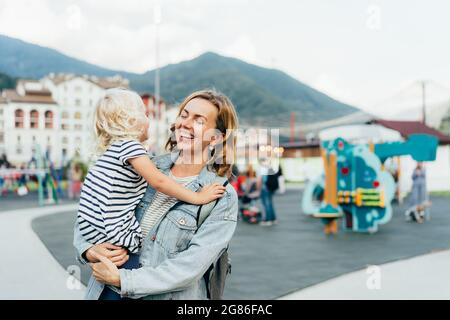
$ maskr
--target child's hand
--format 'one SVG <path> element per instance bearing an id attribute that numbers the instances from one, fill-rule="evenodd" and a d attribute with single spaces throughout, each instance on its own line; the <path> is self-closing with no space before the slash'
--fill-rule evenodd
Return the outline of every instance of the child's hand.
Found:
<path id="1" fill-rule="evenodd" d="M 224 194 L 226 187 L 220 184 L 216 183 L 203 187 L 201 191 L 197 193 L 197 198 L 195 202 L 197 202 L 194 204 L 205 204 L 222 197 Z"/>

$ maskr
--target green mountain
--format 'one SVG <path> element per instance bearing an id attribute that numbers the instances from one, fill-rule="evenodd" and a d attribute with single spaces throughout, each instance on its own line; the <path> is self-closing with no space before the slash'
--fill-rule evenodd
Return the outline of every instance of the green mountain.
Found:
<path id="1" fill-rule="evenodd" d="M 195 59 L 165 66 L 160 70 L 161 88 L 161 96 L 170 103 L 180 102 L 184 97 L 196 90 L 207 88 L 214 88 L 229 96 L 237 108 L 241 124 L 245 125 L 281 127 L 288 127 L 291 113 L 295 113 L 296 125 L 328 120 L 353 113 L 360 110 L 340 102 L 306 85 L 278 70 L 259 67 L 234 58 L 225 57 L 214 53 L 205 53 Z M 103 68 L 65 55 L 55 50 L 35 45 L 16 39 L 0 35 L 0 72 L 12 77 L 40 78 L 52 72 L 57 73 L 61 72 L 102 76 L 109 76 L 119 74 L 129 79 L 131 88 L 139 92 L 153 92 L 155 70 L 139 74 Z M 11 82 L 5 77 L 5 86 L 11 86 Z"/>
<path id="2" fill-rule="evenodd" d="M 289 126 L 291 112 L 296 113 L 296 123 L 308 123 L 327 120 L 350 114 L 359 110 L 354 107 L 340 102 L 302 83 L 279 70 L 269 69 L 246 63 L 240 60 L 221 56 L 217 54 L 208 52 L 192 60 L 163 67 L 160 71 L 161 95 L 171 103 L 180 101 L 191 92 L 204 88 L 214 88 L 228 95 L 236 106 L 243 124 L 267 126 Z M 130 77 L 131 84 L 137 91 L 153 91 L 154 85 L 155 71 L 151 71 L 137 77 Z"/>
<path id="3" fill-rule="evenodd" d="M 29 43 L 24 41 L 6 36 L 0 34 L 0 72 L 14 77 L 39 78 L 47 75 L 52 72 L 56 73 L 61 72 L 79 74 L 85 74 L 101 76 L 110 76 L 118 74 L 128 75 L 130 73 L 106 69 L 63 54 L 56 50 Z"/>

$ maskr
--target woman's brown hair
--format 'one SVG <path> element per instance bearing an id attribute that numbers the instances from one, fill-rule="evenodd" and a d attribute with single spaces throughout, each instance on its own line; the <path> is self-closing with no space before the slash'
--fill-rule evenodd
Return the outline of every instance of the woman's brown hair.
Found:
<path id="1" fill-rule="evenodd" d="M 220 131 L 223 135 L 223 144 L 214 149 L 208 162 L 208 165 L 220 176 L 229 175 L 231 167 L 235 160 L 236 150 L 236 136 L 235 132 L 238 127 L 238 120 L 235 108 L 229 98 L 225 96 L 225 95 L 214 90 L 201 90 L 191 94 L 180 104 L 178 114 L 177 116 L 180 116 L 181 112 L 190 101 L 197 98 L 205 100 L 209 102 L 217 108 L 218 112 L 216 120 L 216 129 Z M 176 140 L 172 134 L 166 144 L 166 150 L 173 151 L 177 144 Z M 174 132 L 175 128 L 173 125 L 170 131 Z"/>

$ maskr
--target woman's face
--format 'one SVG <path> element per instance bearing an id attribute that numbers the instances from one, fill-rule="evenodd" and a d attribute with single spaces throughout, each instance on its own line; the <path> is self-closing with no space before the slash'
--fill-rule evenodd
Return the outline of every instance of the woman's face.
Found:
<path id="1" fill-rule="evenodd" d="M 175 124 L 175 136 L 178 149 L 181 151 L 197 154 L 203 153 L 212 140 L 216 139 L 215 134 L 216 122 L 218 111 L 214 105 L 208 101 L 200 98 L 195 98 L 188 102 L 177 118 Z"/>

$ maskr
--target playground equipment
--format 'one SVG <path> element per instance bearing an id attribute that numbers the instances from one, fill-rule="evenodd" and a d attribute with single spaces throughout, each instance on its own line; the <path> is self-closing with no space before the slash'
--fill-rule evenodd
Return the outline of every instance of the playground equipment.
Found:
<path id="1" fill-rule="evenodd" d="M 438 140 L 435 136 L 422 134 L 412 134 L 406 142 L 395 142 L 376 144 L 351 144 L 341 138 L 322 142 L 322 156 L 324 163 L 324 174 L 312 181 L 306 186 L 302 201 L 303 213 L 332 221 L 342 216 L 344 229 L 353 231 L 375 233 L 378 229 L 378 225 L 387 223 L 392 218 L 392 209 L 391 205 L 395 192 L 395 182 L 391 174 L 384 170 L 383 163 L 390 157 L 404 155 L 410 155 L 415 161 L 435 161 Z"/>
<path id="2" fill-rule="evenodd" d="M 40 146 L 36 143 L 35 148 L 35 153 L 36 157 L 31 160 L 30 163 L 34 163 L 35 168 L 23 169 L 0 169 L 0 176 L 3 181 L 11 181 L 10 185 L 17 190 L 19 195 L 23 195 L 26 194 L 18 191 L 22 188 L 25 188 L 25 185 L 21 185 L 18 180 L 22 177 L 35 177 L 37 181 L 38 201 L 40 206 L 42 206 L 46 203 L 58 203 L 58 192 L 57 187 L 60 187 L 60 181 L 56 181 L 55 174 L 54 175 L 55 168 L 53 168 L 51 162 L 48 157 L 47 157 L 42 154 Z"/>

